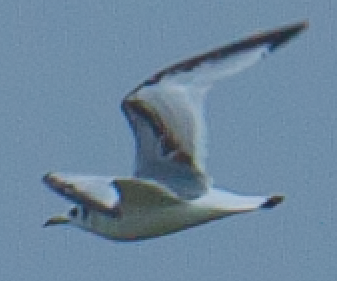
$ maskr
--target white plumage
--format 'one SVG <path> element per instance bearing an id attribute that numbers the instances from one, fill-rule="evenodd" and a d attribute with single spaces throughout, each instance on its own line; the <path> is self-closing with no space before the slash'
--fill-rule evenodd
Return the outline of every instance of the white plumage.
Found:
<path id="1" fill-rule="evenodd" d="M 136 140 L 136 166 L 133 178 L 86 176 L 76 176 L 54 173 L 49 173 L 44 176 L 44 182 L 55 191 L 77 204 L 65 215 L 53 217 L 46 222 L 45 226 L 69 222 L 84 229 L 111 239 L 132 240 L 156 237 L 191 227 L 212 220 L 235 214 L 263 208 L 271 208 L 282 202 L 283 196 L 245 196 L 234 194 L 222 189 L 214 188 L 212 179 L 206 171 L 205 165 L 206 151 L 206 128 L 203 111 L 203 107 L 205 96 L 216 81 L 235 74 L 251 66 L 307 27 L 306 21 L 269 32 L 259 34 L 178 63 L 159 72 L 138 86 L 125 97 L 122 103 L 122 109 L 128 119 Z"/>

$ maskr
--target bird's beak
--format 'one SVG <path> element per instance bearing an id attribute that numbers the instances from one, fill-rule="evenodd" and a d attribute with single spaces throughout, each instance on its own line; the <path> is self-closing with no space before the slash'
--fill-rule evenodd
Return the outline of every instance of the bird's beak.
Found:
<path id="1" fill-rule="evenodd" d="M 46 221 L 43 225 L 43 227 L 45 227 L 53 225 L 64 224 L 69 223 L 70 219 L 64 216 L 56 216 L 54 217 L 53 217 Z"/>

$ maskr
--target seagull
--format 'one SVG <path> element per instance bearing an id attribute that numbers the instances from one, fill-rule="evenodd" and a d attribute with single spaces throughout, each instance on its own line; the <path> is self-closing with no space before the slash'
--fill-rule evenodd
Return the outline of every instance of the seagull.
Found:
<path id="1" fill-rule="evenodd" d="M 283 195 L 263 196 L 243 196 L 214 185 L 212 177 L 205 170 L 206 148 L 206 128 L 203 111 L 204 98 L 216 81 L 235 74 L 253 65 L 262 59 L 308 27 L 308 22 L 300 22 L 266 32 L 258 33 L 247 38 L 177 63 L 160 71 L 139 85 L 122 100 L 121 107 L 134 134 L 136 146 L 135 169 L 133 177 L 97 176 L 78 175 L 62 173 L 47 173 L 42 180 L 49 188 L 73 202 L 74 206 L 64 214 L 52 217 L 45 222 L 44 226 L 70 224 L 108 239 L 123 241 L 133 241 L 159 237 L 231 215 L 249 212 L 260 209 L 271 209 L 283 201 Z"/>

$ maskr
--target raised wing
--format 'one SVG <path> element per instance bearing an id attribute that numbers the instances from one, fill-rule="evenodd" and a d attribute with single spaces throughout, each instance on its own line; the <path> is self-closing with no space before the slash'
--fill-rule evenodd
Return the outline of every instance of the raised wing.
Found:
<path id="1" fill-rule="evenodd" d="M 133 130 L 136 141 L 136 165 L 135 176 L 145 178 L 152 178 L 165 183 L 170 188 L 180 196 L 189 199 L 197 197 L 206 190 L 208 181 L 205 171 L 206 145 L 206 134 L 203 110 L 203 102 L 205 94 L 210 89 L 214 82 L 225 77 L 233 75 L 252 65 L 293 37 L 308 26 L 305 21 L 269 32 L 261 33 L 240 41 L 178 63 L 159 72 L 141 84 L 125 97 L 122 103 L 122 108 Z"/>

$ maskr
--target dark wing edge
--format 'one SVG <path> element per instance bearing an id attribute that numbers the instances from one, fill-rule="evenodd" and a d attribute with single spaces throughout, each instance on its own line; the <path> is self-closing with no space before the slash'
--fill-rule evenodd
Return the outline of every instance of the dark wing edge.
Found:
<path id="1" fill-rule="evenodd" d="M 137 99 L 132 99 L 131 96 L 135 94 L 144 87 L 153 85 L 158 83 L 165 77 L 169 75 L 175 75 L 184 72 L 189 72 L 196 68 L 206 61 L 215 62 L 223 60 L 232 55 L 252 49 L 262 45 L 267 45 L 270 53 L 284 44 L 309 26 L 307 21 L 303 21 L 298 23 L 285 26 L 281 28 L 270 31 L 259 33 L 242 40 L 233 43 L 183 61 L 164 69 L 145 81 L 128 94 L 122 101 L 121 108 L 127 119 L 136 139 L 140 137 L 137 131 L 137 119 L 140 115 L 152 129 L 157 138 L 161 137 L 162 147 L 169 153 L 175 150 L 174 160 L 179 163 L 185 164 L 191 167 L 195 173 L 201 175 L 204 171 L 200 170 L 198 166 L 194 161 L 193 156 L 180 149 L 179 144 L 174 137 L 174 135 L 165 125 L 161 117 L 156 110 L 149 105 L 145 100 Z"/>
<path id="2" fill-rule="evenodd" d="M 309 25 L 308 21 L 303 21 L 297 23 L 285 26 L 281 28 L 265 32 L 258 33 L 247 38 L 219 48 L 210 51 L 201 55 L 198 55 L 186 60 L 184 60 L 160 71 L 150 78 L 146 80 L 132 91 L 129 95 L 131 95 L 136 92 L 141 88 L 145 86 L 149 86 L 158 83 L 161 79 L 167 75 L 173 75 L 178 73 L 191 71 L 205 61 L 209 61 L 223 59 L 233 54 L 265 44 L 269 44 L 269 51 L 272 52 L 306 29 Z"/>
<path id="3" fill-rule="evenodd" d="M 74 183 L 68 182 L 57 176 L 52 173 L 48 173 L 43 176 L 42 181 L 45 185 L 58 194 L 71 201 L 77 204 L 82 205 L 94 210 L 104 213 L 108 215 L 113 215 L 115 211 L 115 207 L 114 203 L 109 206 L 97 198 L 89 194 L 79 186 Z M 110 192 L 113 192 L 112 188 Z"/>

